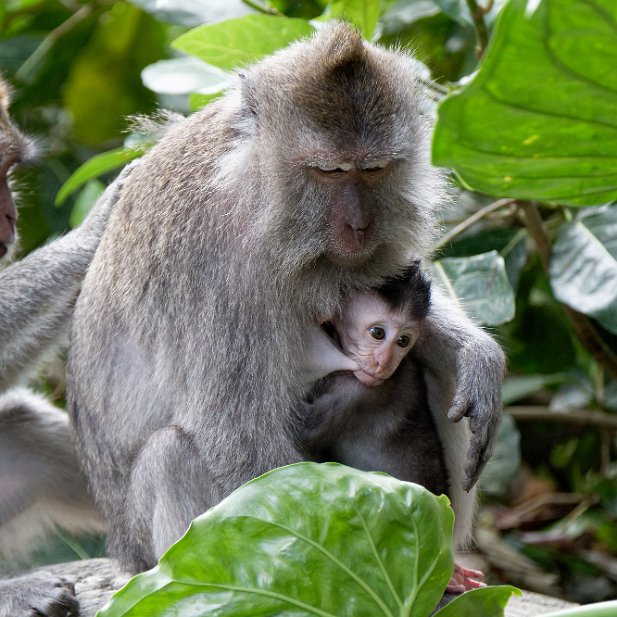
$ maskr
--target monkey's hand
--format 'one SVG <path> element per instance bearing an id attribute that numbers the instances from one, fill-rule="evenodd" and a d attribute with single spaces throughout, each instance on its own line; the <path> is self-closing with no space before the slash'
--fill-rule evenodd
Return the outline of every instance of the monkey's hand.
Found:
<path id="1" fill-rule="evenodd" d="M 463 489 L 468 492 L 475 485 L 486 463 L 493 453 L 497 431 L 502 414 L 501 387 L 505 366 L 505 357 L 499 345 L 489 336 L 479 330 L 481 336 L 469 340 L 459 349 L 456 360 L 457 374 L 454 396 L 448 414 L 449 421 L 458 422 L 467 416 L 472 436 L 464 469 Z"/>

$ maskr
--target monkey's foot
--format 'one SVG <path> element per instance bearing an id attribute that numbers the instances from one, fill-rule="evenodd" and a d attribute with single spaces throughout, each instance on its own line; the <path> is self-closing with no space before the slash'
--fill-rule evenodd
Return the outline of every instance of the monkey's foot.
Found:
<path id="1" fill-rule="evenodd" d="M 74 585 L 64 579 L 41 573 L 12 579 L 5 579 L 0 581 L 0 617 L 28 617 L 35 615 L 42 617 L 75 617 L 79 615 L 79 603 L 75 597 Z"/>
<path id="2" fill-rule="evenodd" d="M 484 582 L 482 582 L 484 575 L 481 571 L 471 569 L 455 564 L 453 574 L 446 589 L 446 593 L 456 594 L 460 594 L 472 589 L 475 589 L 486 586 Z"/>

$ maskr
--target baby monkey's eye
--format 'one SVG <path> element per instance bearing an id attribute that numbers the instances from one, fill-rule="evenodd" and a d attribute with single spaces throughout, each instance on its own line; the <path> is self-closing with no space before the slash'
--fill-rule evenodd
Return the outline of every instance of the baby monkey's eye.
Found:
<path id="1" fill-rule="evenodd" d="M 401 336 L 397 337 L 396 343 L 398 347 L 404 348 L 408 347 L 411 342 L 411 338 L 407 335 L 399 335 Z"/>
<path id="2" fill-rule="evenodd" d="M 374 339 L 379 340 L 383 340 L 385 337 L 385 329 L 380 326 L 373 326 L 368 329 L 369 333 Z"/>

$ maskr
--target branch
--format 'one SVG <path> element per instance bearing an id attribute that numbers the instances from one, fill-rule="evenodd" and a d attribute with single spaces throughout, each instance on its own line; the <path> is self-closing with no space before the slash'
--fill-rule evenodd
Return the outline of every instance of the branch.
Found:
<path id="1" fill-rule="evenodd" d="M 454 227 L 440 239 L 435 248 L 438 249 L 446 245 L 454 238 L 459 235 L 474 224 L 490 213 L 499 209 L 516 203 L 516 200 L 510 199 L 501 199 L 482 208 Z"/>
<path id="2" fill-rule="evenodd" d="M 279 10 L 273 7 L 267 5 L 257 0 L 242 0 L 244 4 L 254 9 L 259 12 L 270 15 L 274 15 L 279 16 L 283 15 Z"/>
<path id="3" fill-rule="evenodd" d="M 578 338 L 599 364 L 603 367 L 617 380 L 617 356 L 603 339 L 591 321 L 584 315 L 564 304 L 560 303 Z M 532 202 L 521 202 L 519 204 L 524 215 L 527 228 L 536 245 L 546 276 L 550 279 L 549 269 L 550 255 L 550 243 L 536 204 Z"/>
<path id="4" fill-rule="evenodd" d="M 583 409 L 579 409 L 571 411 L 553 411 L 544 406 L 509 406 L 504 409 L 516 420 L 525 421 L 544 420 L 564 422 L 580 426 L 587 426 L 617 432 L 617 415 L 595 410 Z"/>
<path id="5" fill-rule="evenodd" d="M 91 5 L 83 5 L 66 20 L 47 35 L 40 44 L 22 65 L 16 73 L 16 77 L 23 82 L 29 83 L 29 74 L 36 66 L 41 59 L 48 53 L 55 43 L 80 23 L 91 15 L 98 8 L 98 2 Z"/>
<path id="6" fill-rule="evenodd" d="M 478 58 L 481 58 L 488 44 L 488 32 L 484 18 L 485 14 L 492 8 L 492 0 L 488 3 L 487 8 L 480 7 L 476 0 L 466 0 L 472 19 L 477 39 L 476 54 Z"/>

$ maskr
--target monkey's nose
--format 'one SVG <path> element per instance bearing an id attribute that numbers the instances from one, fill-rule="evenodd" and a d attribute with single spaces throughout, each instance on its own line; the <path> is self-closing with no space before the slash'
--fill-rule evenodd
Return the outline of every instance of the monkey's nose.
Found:
<path id="1" fill-rule="evenodd" d="M 358 228 L 356 229 L 352 228 L 352 232 L 354 239 L 354 240 L 358 245 L 362 245 L 365 243 L 366 239 L 366 234 L 367 228 L 365 227 L 363 228 Z"/>

